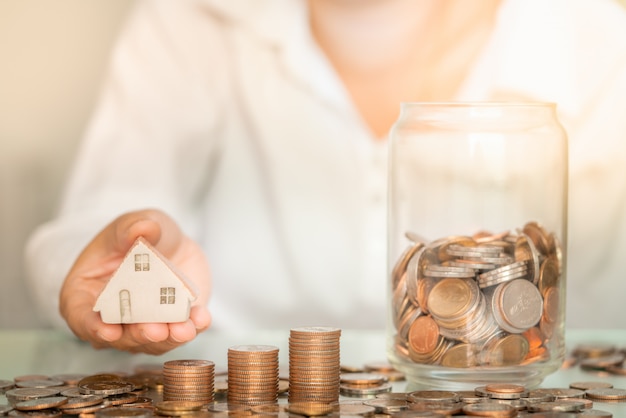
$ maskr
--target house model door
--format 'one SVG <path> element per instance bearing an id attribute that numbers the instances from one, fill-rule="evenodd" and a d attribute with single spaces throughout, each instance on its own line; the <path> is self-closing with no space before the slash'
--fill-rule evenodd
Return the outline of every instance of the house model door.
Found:
<path id="1" fill-rule="evenodd" d="M 130 296 L 130 292 L 126 289 L 122 289 L 119 293 L 119 299 L 120 313 L 121 323 L 132 323 L 131 301 Z"/>

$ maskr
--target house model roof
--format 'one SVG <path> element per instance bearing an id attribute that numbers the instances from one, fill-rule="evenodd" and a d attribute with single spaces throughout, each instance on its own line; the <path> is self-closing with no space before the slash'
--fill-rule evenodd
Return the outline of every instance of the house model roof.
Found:
<path id="1" fill-rule="evenodd" d="M 177 268 L 143 237 L 139 237 L 130 248 L 120 265 L 111 277 L 95 303 L 93 310 L 100 313 L 103 321 L 107 323 L 180 322 L 188 320 L 191 303 L 197 296 L 197 291 L 195 287 Z"/>

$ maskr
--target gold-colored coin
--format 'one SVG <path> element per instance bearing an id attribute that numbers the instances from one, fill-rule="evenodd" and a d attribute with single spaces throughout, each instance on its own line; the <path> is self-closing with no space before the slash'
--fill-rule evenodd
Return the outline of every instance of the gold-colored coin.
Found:
<path id="1" fill-rule="evenodd" d="M 441 358 L 441 364 L 443 367 L 462 368 L 466 368 L 475 367 L 477 364 L 477 350 L 474 345 L 466 343 L 460 343 L 451 347 L 444 352 Z"/>
<path id="2" fill-rule="evenodd" d="M 444 318 L 455 318 L 466 312 L 474 301 L 473 295 L 477 292 L 473 292 L 469 283 L 474 283 L 456 278 L 447 278 L 441 280 L 432 288 L 428 297 L 428 302 L 429 310 L 433 316 Z"/>
<path id="3" fill-rule="evenodd" d="M 137 408 L 115 407 L 111 407 L 97 410 L 95 413 L 96 418 L 124 418 L 128 417 L 139 418 L 148 418 L 152 416 L 152 412 L 144 408 Z"/>
<path id="4" fill-rule="evenodd" d="M 540 269 L 540 275 L 538 285 L 540 291 L 543 295 L 550 287 L 556 286 L 559 280 L 560 276 L 558 263 L 555 257 L 548 257 L 543 260 Z"/>

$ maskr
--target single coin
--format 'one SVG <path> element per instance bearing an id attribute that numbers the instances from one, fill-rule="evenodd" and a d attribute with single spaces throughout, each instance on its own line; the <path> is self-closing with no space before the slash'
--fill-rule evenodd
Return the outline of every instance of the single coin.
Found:
<path id="1" fill-rule="evenodd" d="M 106 382 L 100 382 L 86 383 L 79 385 L 79 390 L 84 394 L 91 395 L 89 394 L 103 395 L 107 396 L 130 392 L 134 389 L 134 385 L 128 382 L 122 381 L 108 381 Z"/>
<path id="2" fill-rule="evenodd" d="M 116 374 L 108 373 L 99 373 L 101 374 L 90 375 L 83 378 L 77 383 L 77 387 L 83 384 L 94 383 L 104 382 L 111 381 L 120 381 L 120 376 Z"/>
<path id="3" fill-rule="evenodd" d="M 152 412 L 148 409 L 144 408 L 138 408 L 116 407 L 111 407 L 109 408 L 100 409 L 94 413 L 97 418 L 114 418 L 135 417 L 148 418 L 152 416 Z"/>
<path id="4" fill-rule="evenodd" d="M 58 407 L 68 402 L 68 398 L 61 396 L 57 396 L 53 397 L 47 397 L 34 399 L 18 402 L 14 406 L 15 409 L 22 411 L 31 411 L 47 409 L 54 408 Z"/>
<path id="5" fill-rule="evenodd" d="M 406 411 L 401 411 L 394 414 L 393 418 L 447 418 L 450 416 L 444 413 L 440 413 L 433 411 L 424 411 L 408 410 L 404 410 Z"/>
<path id="6" fill-rule="evenodd" d="M 129 392 L 125 393 L 107 396 L 103 403 L 109 406 L 117 406 L 126 404 L 134 402 L 138 399 L 139 395 Z"/>
<path id="7" fill-rule="evenodd" d="M 75 396 L 73 397 L 67 397 L 67 402 L 63 406 L 64 409 L 69 408 L 80 408 L 84 407 L 91 406 L 103 403 L 105 397 L 101 395 L 84 395 L 79 397 Z"/>
<path id="8" fill-rule="evenodd" d="M 29 380 L 48 380 L 49 376 L 41 374 L 32 374 L 28 375 L 24 375 L 16 376 L 13 378 L 14 382 L 19 382 Z"/>
<path id="9" fill-rule="evenodd" d="M 425 402 L 430 403 L 455 403 L 460 401 L 460 397 L 457 392 L 440 390 L 420 390 L 408 393 L 407 400 L 412 403 L 421 403 Z"/>
<path id="10" fill-rule="evenodd" d="M 593 381 L 579 381 L 570 383 L 569 388 L 577 389 L 585 391 L 589 389 L 608 388 L 613 388 L 613 384 L 609 382 Z"/>
<path id="11" fill-rule="evenodd" d="M 3 415 L 5 415 L 12 410 L 13 410 L 13 407 L 11 405 L 5 404 L 0 404 L 0 416 Z"/>
<path id="12" fill-rule="evenodd" d="M 440 361 L 443 367 L 466 368 L 477 366 L 477 353 L 476 348 L 473 344 L 460 343 L 448 348 L 443 354 Z"/>
<path id="13" fill-rule="evenodd" d="M 622 353 L 614 353 L 614 354 L 606 356 L 601 357 L 587 358 L 580 361 L 579 365 L 581 369 L 586 370 L 604 370 L 610 367 L 617 366 L 623 364 L 626 356 Z"/>
<path id="14" fill-rule="evenodd" d="M 526 391 L 525 387 L 521 385 L 511 384 L 498 383 L 496 384 L 489 384 L 485 386 L 486 392 L 509 393 L 522 393 Z"/>
<path id="15" fill-rule="evenodd" d="M 44 388 L 62 386 L 64 385 L 64 382 L 59 380 L 45 379 L 31 379 L 29 380 L 23 380 L 15 382 L 15 386 L 21 388 Z"/>
<path id="16" fill-rule="evenodd" d="M 439 403 L 437 402 L 433 403 L 426 402 L 422 403 L 408 403 L 408 410 L 412 411 L 420 411 L 435 412 L 446 416 L 453 415 L 457 415 L 462 412 L 462 408 L 464 404 L 460 403 Z M 401 413 L 405 411 L 401 411 Z"/>
<path id="17" fill-rule="evenodd" d="M 60 410 L 64 413 L 62 414 L 71 415 L 93 414 L 97 411 L 104 408 L 108 407 L 102 403 L 83 407 L 71 408 L 67 408 L 61 405 Z"/>
<path id="18" fill-rule="evenodd" d="M 614 415 L 610 412 L 601 410 L 593 409 L 589 409 L 591 410 L 580 411 L 582 412 L 578 413 L 577 417 L 585 417 L 590 418 L 588 417 L 605 418 L 612 418 L 613 416 Z"/>
<path id="19" fill-rule="evenodd" d="M 550 236 L 544 228 L 539 223 L 532 221 L 525 224 L 522 231 L 530 238 L 539 252 L 544 255 L 547 255 L 550 251 L 554 244 L 551 243 Z"/>
<path id="20" fill-rule="evenodd" d="M 15 401 L 20 401 L 38 398 L 49 397 L 54 396 L 59 394 L 59 390 L 54 388 L 16 388 L 7 391 L 5 395 L 7 399 Z"/>
<path id="21" fill-rule="evenodd" d="M 0 379 L 0 394 L 3 394 L 5 391 L 13 388 L 15 384 L 15 382 L 11 380 Z"/>
<path id="22" fill-rule="evenodd" d="M 408 409 L 408 403 L 406 400 L 390 399 L 382 399 L 378 399 L 368 400 L 362 404 L 375 408 L 376 413 L 380 413 L 388 415 L 391 415 L 397 412 Z"/>
<path id="23" fill-rule="evenodd" d="M 474 296 L 478 294 L 478 288 L 475 282 L 457 278 L 445 278 L 436 283 L 431 290 L 427 302 L 432 315 L 438 318 L 455 318 L 464 313 L 472 306 L 475 300 Z"/>
<path id="24" fill-rule="evenodd" d="M 539 289 L 542 294 L 544 294 L 548 288 L 556 286 L 559 280 L 560 276 L 558 262 L 555 257 L 547 257 L 542 263 L 540 269 L 540 274 L 538 284 Z"/>
<path id="25" fill-rule="evenodd" d="M 378 395 L 382 393 L 391 392 L 393 387 L 391 383 L 386 383 L 376 386 L 360 386 L 340 385 L 340 391 L 341 395 L 348 397 L 374 398 Z"/>
<path id="26" fill-rule="evenodd" d="M 520 364 L 526 357 L 529 351 L 529 347 L 528 342 L 524 336 L 519 334 L 510 334 L 505 336 L 497 335 L 485 344 L 485 351 L 484 355 L 488 364 L 495 366 L 507 366 Z"/>
<path id="27" fill-rule="evenodd" d="M 527 405 L 527 410 L 530 412 L 577 412 L 581 411 L 585 409 L 585 405 L 583 401 L 577 402 L 573 402 L 573 399 L 569 399 L 566 401 L 558 399 L 552 402 L 546 402 L 532 403 Z"/>
<path id="28" fill-rule="evenodd" d="M 64 382 L 64 384 L 69 385 L 77 385 L 80 380 L 88 376 L 84 374 L 74 373 L 67 373 L 65 374 L 59 374 L 51 376 L 51 379 L 56 380 L 58 380 Z"/>
<path id="29" fill-rule="evenodd" d="M 516 279 L 502 285 L 502 289 L 498 300 L 500 311 L 505 323 L 499 323 L 502 328 L 510 332 L 514 332 L 518 330 L 524 331 L 532 327 L 538 323 L 541 318 L 543 311 L 543 298 L 537 287 L 527 280 L 523 279 Z"/>
<path id="30" fill-rule="evenodd" d="M 21 411 L 14 409 L 10 411 L 7 415 L 12 417 L 31 418 L 62 418 L 62 413 L 60 409 L 52 408 L 51 409 L 47 409 L 31 411 Z"/>
<path id="31" fill-rule="evenodd" d="M 329 416 L 350 417 L 371 417 L 376 415 L 376 408 L 372 406 L 361 403 L 349 403 L 342 401 L 338 405 L 333 406 L 333 411 Z"/>
<path id="32" fill-rule="evenodd" d="M 606 343 L 601 343 L 592 343 L 578 344 L 572 352 L 572 355 L 580 359 L 593 358 L 606 357 L 614 354 L 617 352 L 617 348 L 615 345 Z"/>
<path id="33" fill-rule="evenodd" d="M 154 404 L 155 408 L 161 411 L 178 412 L 193 411 L 197 411 L 201 409 L 206 403 L 200 402 L 178 401 L 161 401 Z"/>
<path id="34" fill-rule="evenodd" d="M 286 408 L 287 411 L 297 414 L 308 416 L 317 416 L 330 414 L 333 410 L 333 406 L 329 404 L 320 402 L 289 402 Z"/>
<path id="35" fill-rule="evenodd" d="M 535 396 L 542 394 L 546 394 L 554 396 L 556 400 L 566 398 L 584 398 L 586 392 L 578 389 L 566 388 L 541 388 L 531 391 L 532 395 Z"/>
<path id="36" fill-rule="evenodd" d="M 372 373 L 344 373 L 340 375 L 340 381 L 342 384 L 346 384 L 354 386 L 377 386 L 382 384 L 388 381 L 385 375 L 380 374 Z"/>
<path id="37" fill-rule="evenodd" d="M 426 354 L 432 352 L 436 348 L 440 338 L 439 327 L 432 317 L 427 315 L 423 315 L 415 319 L 409 329 L 408 340 L 411 349 L 418 354 Z"/>
<path id="38" fill-rule="evenodd" d="M 622 400 L 626 399 L 626 389 L 608 388 L 593 388 L 585 391 L 587 397 L 592 399 L 605 400 Z"/>
<path id="39" fill-rule="evenodd" d="M 494 417 L 514 417 L 518 414 L 516 408 L 508 404 L 494 403 L 489 402 L 489 403 L 484 402 L 482 403 L 469 404 L 462 407 L 463 413 L 473 416 Z"/>

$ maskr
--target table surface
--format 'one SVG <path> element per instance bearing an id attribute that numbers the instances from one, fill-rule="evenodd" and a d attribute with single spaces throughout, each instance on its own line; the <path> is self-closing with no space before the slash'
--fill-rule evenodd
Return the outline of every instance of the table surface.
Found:
<path id="1" fill-rule="evenodd" d="M 112 350 L 96 350 L 66 333 L 52 330 L 0 330 L 0 379 L 10 380 L 17 376 L 36 374 L 50 375 L 68 373 L 131 372 L 138 366 L 149 364 L 161 364 L 165 361 L 176 359 L 202 359 L 214 361 L 217 370 L 226 370 L 228 348 L 235 345 L 248 344 L 267 344 L 279 347 L 279 360 L 281 365 L 288 364 L 288 348 L 289 330 L 262 330 L 250 332 L 227 332 L 207 331 L 192 342 L 161 356 L 125 353 Z M 360 367 L 369 362 L 386 361 L 385 347 L 386 343 L 384 331 L 342 330 L 341 341 L 341 365 Z M 626 376 L 595 374 L 575 366 L 561 369 L 544 380 L 540 387 L 549 388 L 567 388 L 571 382 L 590 381 L 611 382 L 614 387 L 626 389 Z M 569 351 L 580 344 L 611 344 L 619 348 L 626 348 L 626 330 L 597 330 L 570 330 L 566 332 L 566 345 Z M 615 417 L 626 417 L 626 402 L 616 403 L 594 401 L 594 408 L 612 412 Z M 397 383 L 393 391 L 406 389 L 406 383 Z"/>

